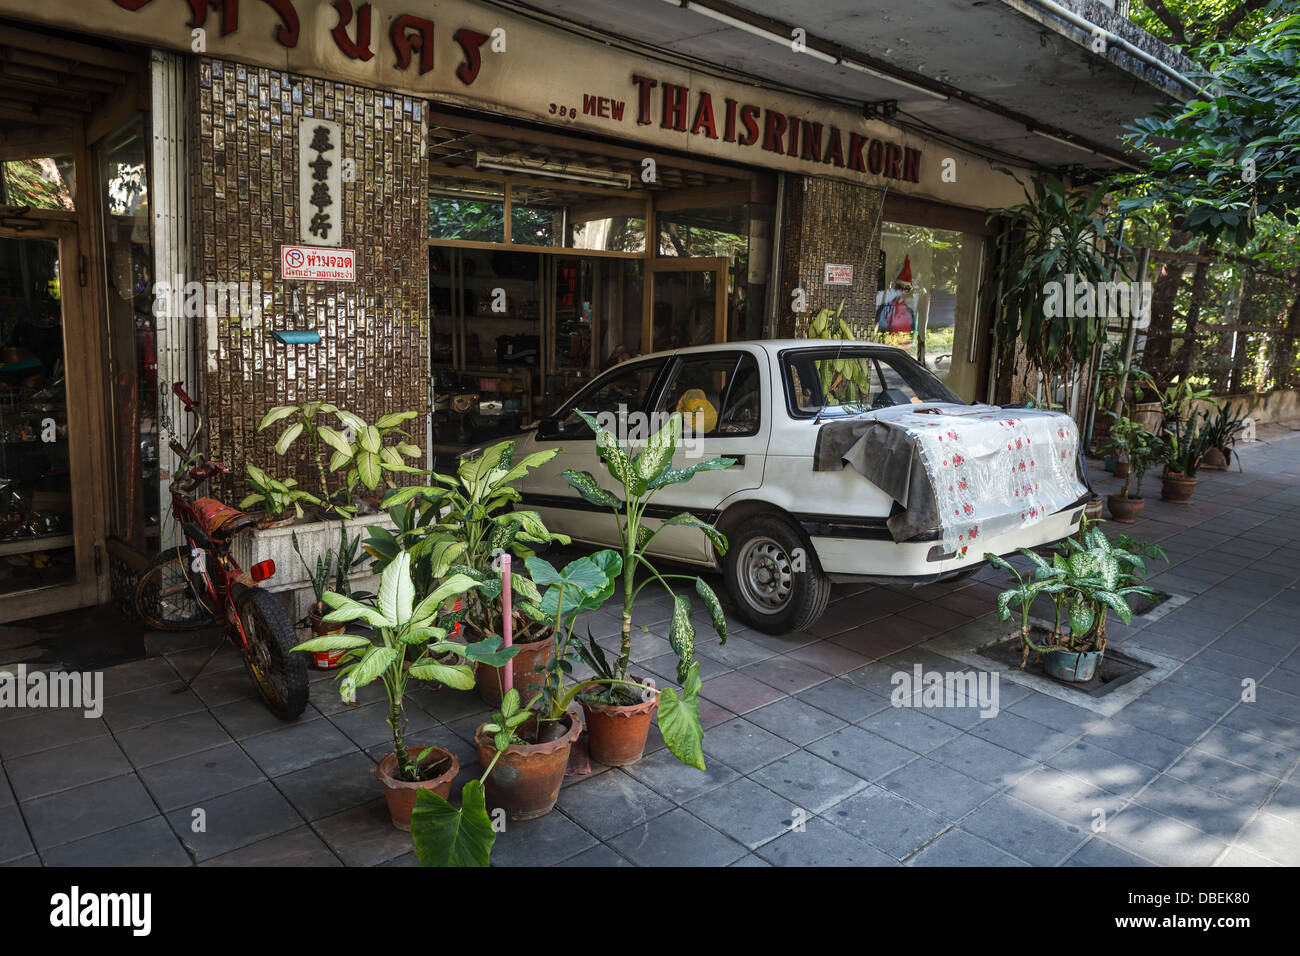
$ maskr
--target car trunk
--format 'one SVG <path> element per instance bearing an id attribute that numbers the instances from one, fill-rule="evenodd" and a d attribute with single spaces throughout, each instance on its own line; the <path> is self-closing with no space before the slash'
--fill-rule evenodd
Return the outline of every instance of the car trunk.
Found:
<path id="1" fill-rule="evenodd" d="M 826 423 L 818 434 L 813 470 L 838 470 L 847 464 L 894 499 L 895 505 L 887 525 L 893 540 L 939 539 L 946 554 L 978 549 L 982 540 L 1028 527 L 1077 502 L 1089 493 L 1078 473 L 1079 436 L 1075 424 L 1067 415 L 1036 409 L 1012 409 L 989 406 L 906 406 L 879 412 L 874 418 Z"/>

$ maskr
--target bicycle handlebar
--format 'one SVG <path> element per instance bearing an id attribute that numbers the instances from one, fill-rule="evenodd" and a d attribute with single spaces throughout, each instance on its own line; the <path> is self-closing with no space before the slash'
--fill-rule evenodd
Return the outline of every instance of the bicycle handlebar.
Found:
<path id="1" fill-rule="evenodd" d="M 178 381 L 173 383 L 172 390 L 175 395 L 182 401 L 188 411 L 193 411 L 197 404 L 185 391 L 181 382 Z"/>

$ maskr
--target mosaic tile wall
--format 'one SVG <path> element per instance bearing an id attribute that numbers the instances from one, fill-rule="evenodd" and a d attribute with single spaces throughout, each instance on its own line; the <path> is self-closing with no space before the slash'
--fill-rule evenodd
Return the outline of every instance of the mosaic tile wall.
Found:
<path id="1" fill-rule="evenodd" d="M 319 484 L 304 455 L 295 462 L 273 454 L 278 425 L 259 435 L 256 426 L 268 407 L 324 399 L 372 421 L 385 413 L 411 409 L 421 413 L 411 424 L 415 442 L 423 449 L 429 363 L 428 340 L 427 168 L 421 153 L 422 100 L 208 58 L 196 58 L 191 65 L 192 277 L 204 283 L 249 283 L 252 315 L 210 305 L 201 325 L 210 454 L 233 466 L 235 481 L 213 491 L 243 497 L 245 463 L 258 464 L 277 476 L 293 476 L 310 491 Z M 298 232 L 298 120 L 306 116 L 336 121 L 344 128 L 341 156 L 356 161 L 356 181 L 342 183 L 343 247 L 356 251 L 356 282 L 279 281 L 281 244 L 315 244 Z M 314 328 L 323 338 L 318 345 L 284 345 L 272 338 L 272 330 Z M 291 316 L 292 288 L 298 288 L 302 314 Z"/>
<path id="2" fill-rule="evenodd" d="M 865 333 L 874 327 L 883 192 L 856 184 L 819 178 L 788 176 L 784 220 L 780 335 L 804 337 L 809 319 L 822 307 L 837 308 L 844 301 L 843 317 Z M 849 264 L 854 267 L 854 283 L 850 286 L 824 284 L 824 267 L 826 263 Z M 792 294 L 797 287 L 806 291 L 808 310 L 798 316 L 791 310 Z"/>

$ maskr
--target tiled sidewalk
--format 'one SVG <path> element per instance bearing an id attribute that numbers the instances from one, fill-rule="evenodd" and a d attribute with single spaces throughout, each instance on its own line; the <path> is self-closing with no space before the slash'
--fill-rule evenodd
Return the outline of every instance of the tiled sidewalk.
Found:
<path id="1" fill-rule="evenodd" d="M 1109 718 L 1002 677 L 1000 713 L 984 720 L 975 710 L 891 708 L 891 674 L 918 664 L 949 671 L 962 666 L 918 644 L 989 613 L 1000 582 L 989 570 L 958 584 L 920 588 L 840 587 L 825 617 L 810 632 L 777 638 L 735 627 L 725 649 L 700 628 L 708 772 L 682 767 L 653 733 L 648 755 L 636 766 L 568 778 L 555 813 L 510 827 L 498 840 L 493 862 L 505 865 L 899 865 L 1300 865 L 1300 476 L 1300 437 L 1244 449 L 1244 474 L 1204 472 L 1190 507 L 1160 503 L 1158 477 L 1148 478 L 1146 515 L 1131 531 L 1167 547 L 1171 564 L 1152 583 L 1190 601 L 1146 627 L 1111 625 L 1111 646 L 1146 649 L 1182 663 L 1166 679 Z M 152 635 L 167 654 L 107 670 L 105 717 L 91 721 L 71 712 L 0 711 L 0 862 L 9 865 L 412 865 L 409 837 L 393 829 L 371 767 L 391 746 L 378 684 L 366 689 L 357 708 L 342 707 L 326 674 L 318 674 L 307 713 L 295 724 L 282 724 L 260 705 L 234 652 L 224 651 L 191 692 L 178 692 L 177 673 L 191 674 L 211 648 L 210 636 Z M 471 734 L 487 712 L 472 693 L 418 691 L 408 703 L 408 740 L 445 745 L 460 756 L 462 783 L 477 768 Z M 640 602 L 634 656 L 642 671 L 667 679 L 674 670 L 666 635 L 667 603 Z M 617 619 L 603 612 L 592 617 L 593 630 L 612 645 Z M 1099 471 L 1093 484 L 1103 495 L 1119 484 Z M 1255 702 L 1241 702 L 1246 679 L 1257 684 Z"/>

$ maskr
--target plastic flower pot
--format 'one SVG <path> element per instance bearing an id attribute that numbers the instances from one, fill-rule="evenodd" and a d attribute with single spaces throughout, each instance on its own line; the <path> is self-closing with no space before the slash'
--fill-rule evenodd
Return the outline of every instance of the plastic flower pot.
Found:
<path id="1" fill-rule="evenodd" d="M 345 631 L 346 625 L 339 623 L 324 622 L 323 617 L 330 612 L 329 606 L 322 602 L 311 605 L 308 615 L 308 619 L 311 630 L 315 636 L 323 636 L 341 634 Z M 311 655 L 313 666 L 318 669 L 329 670 L 338 667 L 346 650 L 342 649 L 315 652 Z"/>
<path id="2" fill-rule="evenodd" d="M 1070 682 L 1087 682 L 1095 676 L 1097 667 L 1102 655 L 1100 651 L 1076 652 L 1059 650 L 1047 651 L 1043 656 L 1043 665 L 1046 672 L 1051 676 L 1060 680 Z"/>

